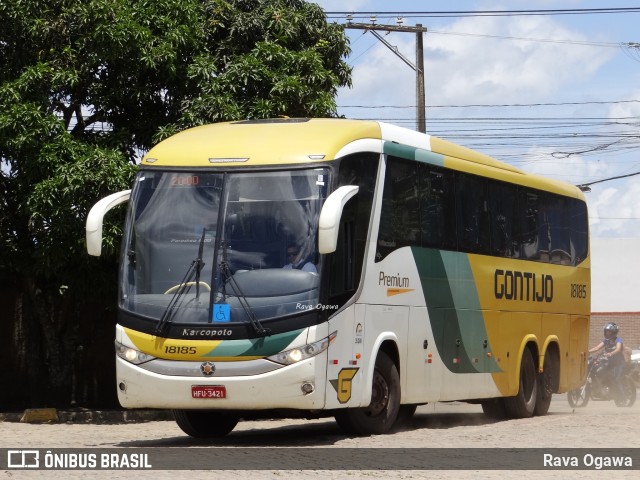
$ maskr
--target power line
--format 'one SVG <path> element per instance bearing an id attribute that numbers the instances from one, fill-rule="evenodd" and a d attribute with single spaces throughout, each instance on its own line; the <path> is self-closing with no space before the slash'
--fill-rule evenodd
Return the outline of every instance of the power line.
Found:
<path id="1" fill-rule="evenodd" d="M 329 11 L 324 13 L 329 18 L 341 18 L 349 14 L 354 18 L 364 18 L 368 16 L 382 16 L 385 18 L 391 18 L 395 16 L 399 16 L 408 18 L 412 17 L 427 18 L 458 17 L 480 17 L 485 16 L 489 17 L 498 16 L 545 16 L 568 15 L 605 14 L 613 14 L 640 13 L 640 7 L 616 7 L 612 8 L 592 8 L 570 9 L 541 9 L 519 10 L 496 10 L 454 11 L 363 11 L 359 12 L 339 11 Z"/>
<path id="2" fill-rule="evenodd" d="M 456 105 L 452 104 L 438 105 L 429 105 L 428 108 L 460 108 L 481 107 L 485 108 L 506 107 L 527 107 L 550 106 L 566 106 L 579 105 L 602 104 L 617 104 L 640 103 L 640 100 L 630 99 L 632 100 L 604 101 L 563 102 L 531 103 L 503 104 L 470 104 Z M 416 106 L 408 105 L 340 105 L 339 108 L 352 108 L 375 109 L 389 108 L 404 109 L 412 109 Z"/>
<path id="3" fill-rule="evenodd" d="M 504 36 L 485 34 L 476 34 L 460 32 L 452 32 L 429 30 L 429 34 L 449 35 L 460 36 L 466 36 L 486 38 L 506 40 L 527 41 L 532 42 L 555 43 L 596 47 L 617 48 L 625 47 L 627 44 L 615 42 L 597 42 L 576 40 L 558 39 L 548 39 L 538 38 L 520 37 Z"/>

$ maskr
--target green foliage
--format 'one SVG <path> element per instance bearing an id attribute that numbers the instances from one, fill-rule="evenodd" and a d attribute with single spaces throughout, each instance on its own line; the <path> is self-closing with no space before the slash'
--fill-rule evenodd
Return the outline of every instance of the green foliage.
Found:
<path id="1" fill-rule="evenodd" d="M 15 279 L 16 290 L 23 293 L 35 324 L 40 323 L 40 346 L 34 343 L 33 356 L 41 352 L 55 369 L 55 361 L 64 362 L 73 339 L 56 337 L 74 329 L 64 324 L 83 321 L 68 315 L 90 296 L 100 296 L 104 306 L 113 305 L 116 281 L 113 277 L 124 211 L 122 207 L 106 218 L 103 260 L 89 259 L 84 250 L 84 224 L 89 208 L 101 197 L 130 186 L 137 159 L 155 142 L 189 126 L 216 121 L 280 116 L 334 116 L 336 88 L 350 85 L 351 70 L 343 60 L 350 50 L 341 26 L 328 24 L 319 6 L 299 0 L 4 0 L 0 1 L 0 276 Z M 69 368 L 59 363 L 59 386 L 64 390 Z M 57 324 L 54 331 L 46 325 Z"/>
<path id="2" fill-rule="evenodd" d="M 156 141 L 189 126 L 216 121 L 280 116 L 334 116 L 337 112 L 334 97 L 338 87 L 350 84 L 350 70 L 343 59 L 350 51 L 341 26 L 328 24 L 319 6 L 299 0 L 162 0 L 158 1 L 92 0 L 81 2 L 66 0 L 6 0 L 0 3 L 0 158 L 2 162 L 2 206 L 6 211 L 0 219 L 3 247 L 0 265 L 17 267 L 20 261 L 11 259 L 15 253 L 26 259 L 34 254 L 43 273 L 53 271 L 71 255 L 78 255 L 80 226 L 92 202 L 111 191 L 126 188 L 132 177 L 131 164 Z"/>

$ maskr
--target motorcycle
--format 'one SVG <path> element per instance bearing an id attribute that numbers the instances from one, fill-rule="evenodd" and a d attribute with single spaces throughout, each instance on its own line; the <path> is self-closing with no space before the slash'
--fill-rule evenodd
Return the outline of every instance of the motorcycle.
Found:
<path id="1" fill-rule="evenodd" d="M 609 370 L 609 359 L 602 354 L 594 359 L 593 357 L 589 357 L 587 378 L 585 383 L 582 387 L 568 392 L 567 397 L 570 407 L 585 407 L 588 403 L 590 399 L 596 401 L 607 401 L 614 400 L 616 405 L 622 407 L 631 407 L 634 403 L 636 399 L 636 386 L 632 379 L 632 370 L 630 364 L 625 364 L 625 370 L 621 380 L 623 393 L 623 398 L 619 399 L 614 396 L 614 389 L 611 385 L 611 376 Z"/>
<path id="2" fill-rule="evenodd" d="M 640 388 L 640 349 L 634 349 L 631 354 L 630 359 L 630 377 L 636 388 Z"/>

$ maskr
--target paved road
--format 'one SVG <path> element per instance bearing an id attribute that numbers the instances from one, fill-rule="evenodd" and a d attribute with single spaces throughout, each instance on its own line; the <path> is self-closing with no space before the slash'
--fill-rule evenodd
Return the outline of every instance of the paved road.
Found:
<path id="1" fill-rule="evenodd" d="M 388 448 L 526 448 L 531 447 L 552 448 L 640 448 L 640 403 L 630 408 L 618 408 L 611 402 L 593 402 L 583 409 L 571 409 L 562 395 L 555 396 L 548 415 L 529 419 L 494 422 L 484 417 L 479 406 L 454 402 L 420 407 L 407 429 L 387 435 L 364 437 L 349 437 L 343 434 L 333 420 L 276 420 L 241 422 L 230 436 L 214 441 L 202 441 L 185 436 L 173 422 L 161 421 L 131 424 L 26 424 L 7 422 L 0 424 L 0 448 L 39 448 L 44 449 L 67 448 L 180 447 L 193 448 L 209 456 L 232 446 L 255 459 L 257 449 L 277 448 L 280 456 L 284 448 L 290 448 L 291 456 L 287 461 L 288 470 L 227 470 L 223 472 L 183 471 L 106 471 L 65 471 L 63 478 L 135 478 L 139 479 L 212 478 L 261 480 L 275 478 L 423 478 L 505 478 L 506 471 L 397 471 L 393 470 L 305 471 L 296 470 L 298 451 L 292 447 L 334 449 L 337 454 L 359 449 L 378 448 L 383 456 Z M 568 472 L 546 471 L 533 473 L 536 478 L 602 478 L 604 471 L 581 471 Z M 43 478 L 43 473 L 51 475 L 55 472 L 18 471 L 0 471 L 0 478 Z M 606 478 L 638 478 L 638 464 L 635 471 L 609 471 Z M 528 475 L 524 470 L 507 476 Z M 465 451 L 461 450 L 458 455 L 464 457 Z"/>

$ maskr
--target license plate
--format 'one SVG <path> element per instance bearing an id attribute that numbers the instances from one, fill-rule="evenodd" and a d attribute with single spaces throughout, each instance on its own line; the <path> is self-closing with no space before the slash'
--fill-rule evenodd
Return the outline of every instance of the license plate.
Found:
<path id="1" fill-rule="evenodd" d="M 222 399 L 226 398 L 226 387 L 222 385 L 208 386 L 196 385 L 192 385 L 192 398 L 211 399 Z"/>

